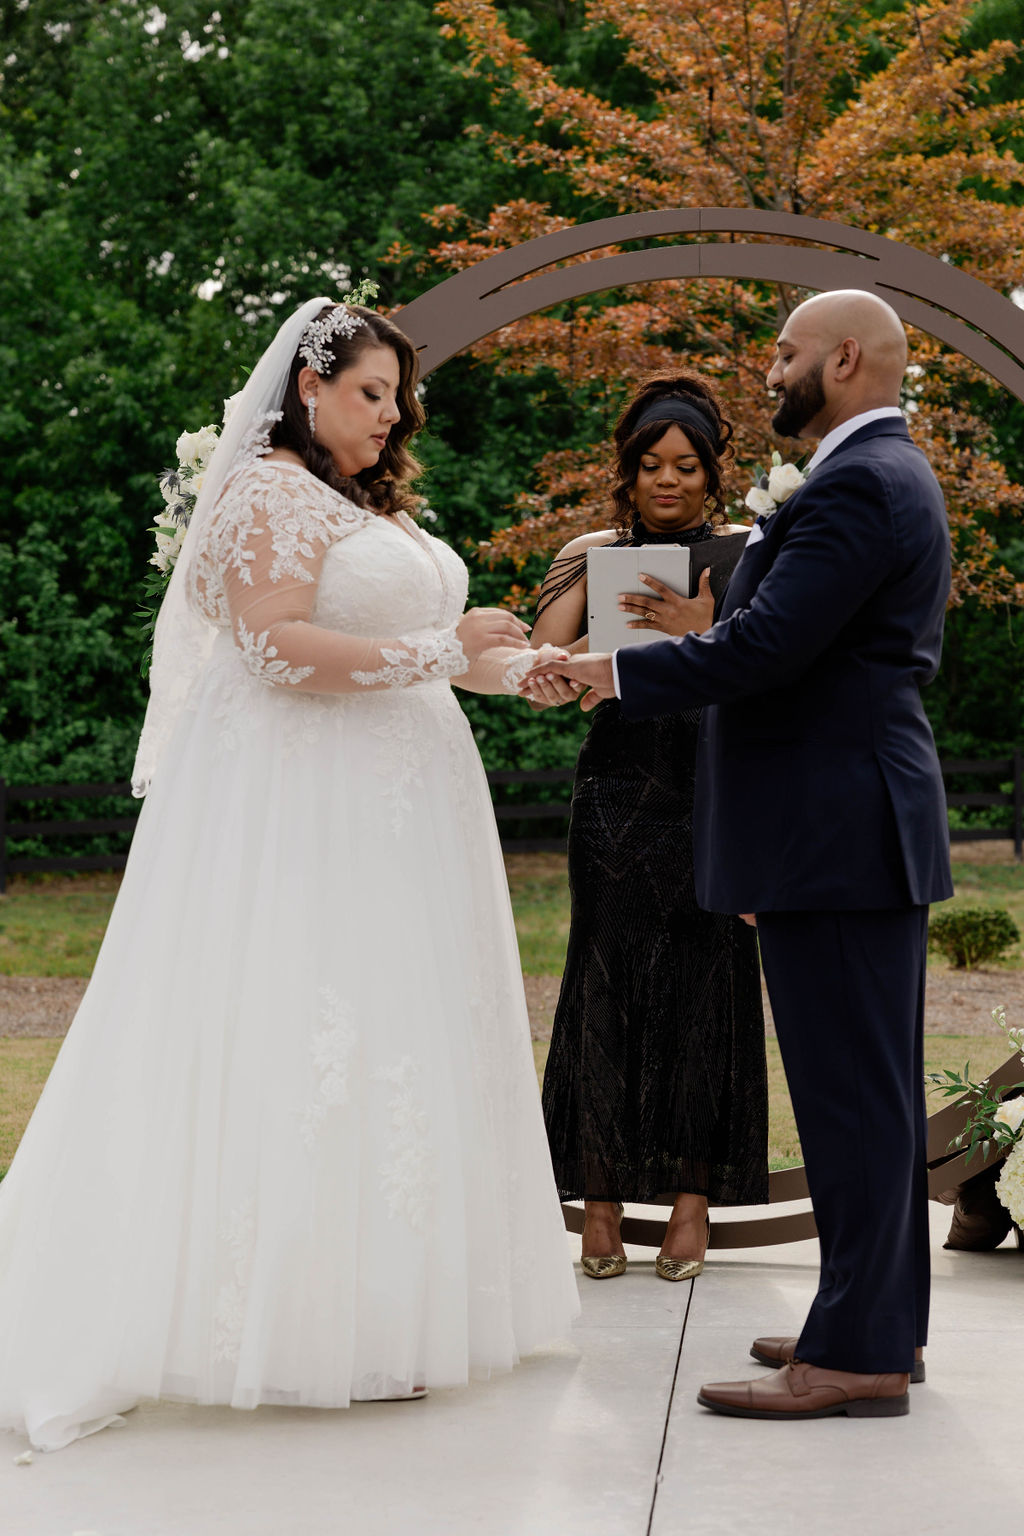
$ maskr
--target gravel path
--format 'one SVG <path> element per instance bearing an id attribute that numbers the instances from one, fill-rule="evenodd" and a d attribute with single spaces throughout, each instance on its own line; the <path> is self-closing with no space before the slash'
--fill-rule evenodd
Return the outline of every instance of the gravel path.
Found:
<path id="1" fill-rule="evenodd" d="M 993 1029 L 991 1010 L 1000 1004 L 1006 1007 L 1009 1023 L 1019 1025 L 1024 1019 L 1024 971 L 993 967 L 959 972 L 942 967 L 929 970 L 926 1012 L 926 1032 L 935 1034 L 986 1035 Z M 82 979 L 0 977 L 0 1037 L 60 1038 L 66 1033 L 87 984 Z M 524 978 L 533 1039 L 548 1041 L 560 983 L 557 977 L 529 976 Z M 769 1036 L 774 1034 L 767 997 L 765 1007 Z"/>
<path id="2" fill-rule="evenodd" d="M 928 971 L 925 1028 L 928 1034 L 985 1035 L 993 1031 L 992 1009 L 1000 1005 L 1005 1006 L 1009 1023 L 1014 1026 L 1024 1022 L 1024 970 L 1010 970 L 998 967 L 978 968 L 969 972 L 936 967 Z M 524 977 L 533 1039 L 549 1040 L 560 983 L 558 977 Z M 765 994 L 764 1003 L 768 1034 L 774 1037 L 770 1006 Z M 2 1014 L 0 1010 L 0 1034 L 2 1030 Z"/>

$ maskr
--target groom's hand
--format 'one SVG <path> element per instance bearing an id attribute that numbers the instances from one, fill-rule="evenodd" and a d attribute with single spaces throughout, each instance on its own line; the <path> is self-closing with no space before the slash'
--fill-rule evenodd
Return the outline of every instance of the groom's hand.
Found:
<path id="1" fill-rule="evenodd" d="M 585 711 L 591 710 L 601 701 L 615 696 L 611 653 L 574 655 L 565 661 L 546 661 L 534 668 L 523 680 L 521 691 L 529 698 L 533 697 L 542 680 L 565 679 L 579 688 L 587 690 L 581 700 L 581 708 Z"/>

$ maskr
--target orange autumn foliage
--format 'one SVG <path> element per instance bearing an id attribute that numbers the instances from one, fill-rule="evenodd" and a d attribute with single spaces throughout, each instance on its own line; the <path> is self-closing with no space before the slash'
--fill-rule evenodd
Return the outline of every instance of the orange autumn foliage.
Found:
<path id="1" fill-rule="evenodd" d="M 430 255 L 441 268 L 454 272 L 520 242 L 571 224 L 577 207 L 592 216 L 685 206 L 743 206 L 793 212 L 850 224 L 930 250 L 1008 295 L 1024 276 L 1024 209 L 997 198 L 1024 181 L 1011 141 L 1024 130 L 1024 103 L 996 102 L 987 91 L 1017 47 L 1002 40 L 973 50 L 962 41 L 975 0 L 899 6 L 880 17 L 870 5 L 826 0 L 586 0 L 586 26 L 616 30 L 626 65 L 642 72 L 651 88 L 645 109 L 617 106 L 577 84 L 567 84 L 512 33 L 494 0 L 439 0 L 436 13 L 465 49 L 465 68 L 487 79 L 495 96 L 526 104 L 535 133 L 491 136 L 493 153 L 512 165 L 539 169 L 552 180 L 552 204 L 522 199 L 493 209 L 486 221 L 473 223 L 453 206 L 434 209 L 430 220 L 443 236 Z M 738 508 L 754 473 L 775 447 L 763 383 L 780 317 L 804 294 L 750 283 L 708 281 L 649 284 L 564 306 L 496 332 L 473 348 L 474 356 L 500 371 L 554 370 L 594 427 L 590 446 L 550 451 L 537 468 L 536 486 L 517 500 L 514 524 L 494 531 L 480 553 L 523 569 L 534 555 L 552 555 L 570 536 L 608 523 L 607 469 L 609 428 L 629 386 L 650 368 L 695 367 L 713 382 L 737 431 L 730 491 Z M 988 383 L 974 366 L 915 331 L 906 400 L 915 436 L 928 453 L 946 492 L 955 549 L 954 603 L 972 595 L 987 604 L 1021 601 L 1024 594 L 1001 564 L 993 520 L 1021 517 L 1024 495 L 999 460 L 993 430 L 976 405 Z M 511 598 L 524 605 L 530 590 L 517 585 Z M 785 458 L 807 448 L 788 444 Z"/>

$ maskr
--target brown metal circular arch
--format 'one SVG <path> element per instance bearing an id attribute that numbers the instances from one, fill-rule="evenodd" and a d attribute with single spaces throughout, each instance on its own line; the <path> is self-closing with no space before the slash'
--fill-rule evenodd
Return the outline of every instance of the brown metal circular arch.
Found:
<path id="1" fill-rule="evenodd" d="M 1024 311 L 987 285 L 920 249 L 839 223 L 792 214 L 743 209 L 694 208 L 623 215 L 570 227 L 502 252 L 438 284 L 399 311 L 394 317 L 418 347 L 423 377 L 452 356 L 501 327 L 558 303 L 638 282 L 722 278 L 783 282 L 814 289 L 859 288 L 885 298 L 907 323 L 939 339 L 969 358 L 1024 401 Z M 674 236 L 689 237 L 670 245 L 660 244 L 559 267 L 555 264 L 621 244 L 667 240 Z M 756 243 L 712 240 L 719 233 L 757 235 Z M 772 239 L 811 241 L 810 247 L 764 243 Z"/>
<path id="2" fill-rule="evenodd" d="M 501 252 L 436 285 L 396 313 L 395 319 L 418 348 L 421 378 L 492 332 L 541 310 L 576 298 L 640 282 L 717 278 L 771 281 L 822 291 L 847 288 L 871 292 L 886 300 L 905 322 L 959 351 L 1024 402 L 1024 312 L 1007 298 L 944 261 L 914 247 L 840 223 L 793 214 L 740 208 L 683 208 L 616 216 L 566 228 Z M 713 1223 L 711 1248 L 742 1248 L 801 1240 L 817 1235 L 811 1211 Z M 945 1148 L 963 1124 L 964 1111 L 954 1103 L 929 1118 L 929 1195 L 934 1199 L 964 1178 L 964 1157 L 949 1160 Z M 797 1167 L 769 1175 L 769 1204 L 807 1199 L 806 1169 Z M 667 1223 L 627 1216 L 621 1227 L 624 1240 L 641 1245 L 660 1246 Z M 996 1087 L 1013 1082 L 1020 1060 L 1014 1055 L 991 1078 Z M 577 1205 L 562 1205 L 567 1229 L 581 1232 L 584 1211 Z M 659 243 L 581 261 L 589 253 L 639 242 Z M 752 243 L 714 240 L 720 234 L 756 236 Z M 671 1195 L 649 1203 L 671 1206 Z M 804 245 L 772 244 L 772 240 L 801 241 Z"/>

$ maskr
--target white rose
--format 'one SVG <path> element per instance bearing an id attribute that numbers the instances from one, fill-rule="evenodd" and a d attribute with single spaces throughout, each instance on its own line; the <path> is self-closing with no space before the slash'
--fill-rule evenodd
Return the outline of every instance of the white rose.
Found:
<path id="1" fill-rule="evenodd" d="M 777 503 L 769 492 L 755 486 L 748 491 L 745 498 L 745 506 L 757 515 L 769 515 L 777 509 Z"/>
<path id="2" fill-rule="evenodd" d="M 994 1116 L 994 1121 L 1007 1126 L 1012 1132 L 1016 1133 L 1024 1122 L 1024 1097 L 1018 1097 L 1002 1103 Z"/>
<path id="3" fill-rule="evenodd" d="M 162 572 L 171 569 L 176 562 L 186 531 L 184 525 L 175 525 L 173 532 L 163 532 L 159 527 L 156 531 L 156 550 L 149 562 Z"/>
<path id="4" fill-rule="evenodd" d="M 803 477 L 800 471 L 795 465 L 789 463 L 771 467 L 768 479 L 768 493 L 776 503 L 781 504 L 803 485 Z"/>
<path id="5" fill-rule="evenodd" d="M 223 401 L 223 409 L 222 426 L 226 428 L 241 396 L 242 391 L 239 391 Z"/>
<path id="6" fill-rule="evenodd" d="M 197 467 L 201 469 L 205 469 L 216 447 L 219 437 L 219 430 L 214 424 L 208 424 L 197 434 L 199 441 L 199 451 Z"/>
<path id="7" fill-rule="evenodd" d="M 217 441 L 218 435 L 216 428 L 210 424 L 193 433 L 185 432 L 178 439 L 176 445 L 176 453 L 181 464 L 195 469 L 204 463 L 212 453 Z"/>

